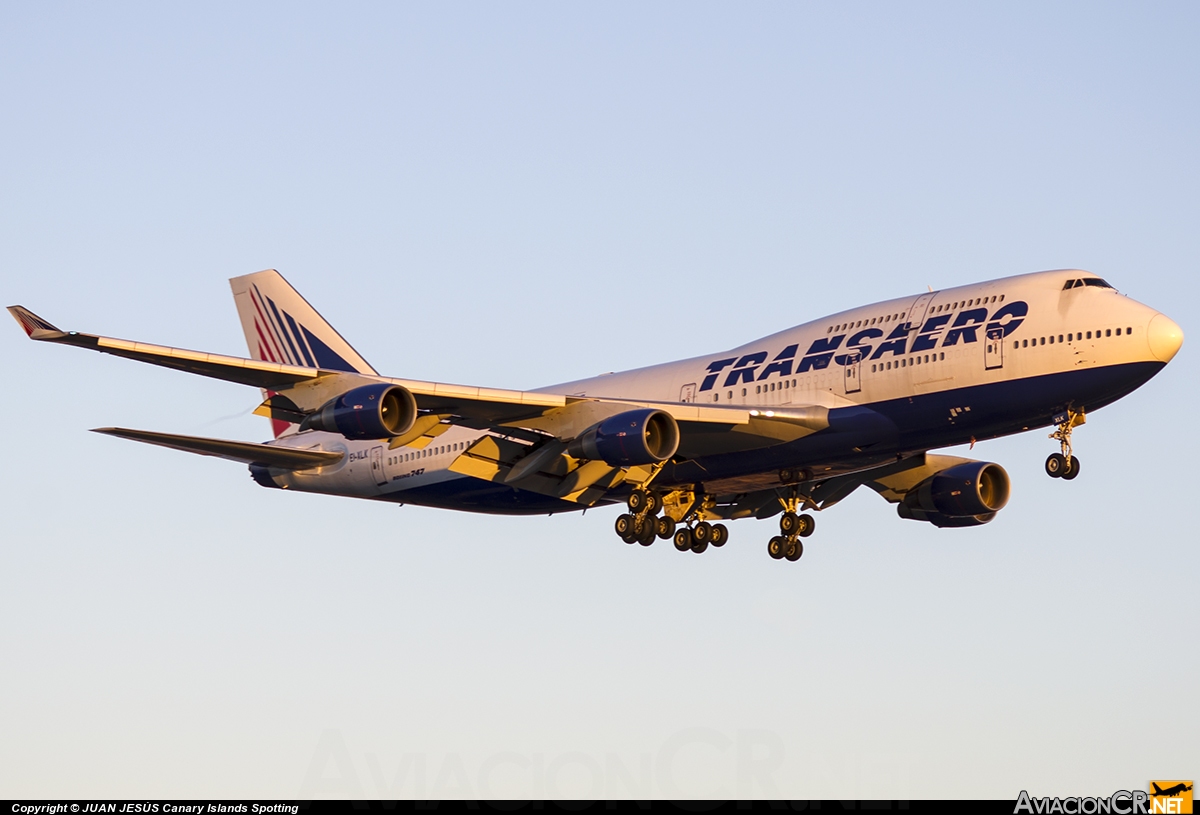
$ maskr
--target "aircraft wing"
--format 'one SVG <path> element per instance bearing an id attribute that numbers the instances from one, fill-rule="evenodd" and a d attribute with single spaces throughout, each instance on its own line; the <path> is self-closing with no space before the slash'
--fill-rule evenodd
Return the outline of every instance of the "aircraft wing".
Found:
<path id="1" fill-rule="evenodd" d="M 680 422 L 683 438 L 681 453 L 688 454 L 760 447 L 806 435 L 828 426 L 827 408 L 798 406 L 772 411 L 757 411 L 739 407 L 572 396 L 540 392 L 498 389 L 386 377 L 370 374 L 337 371 L 202 352 L 62 330 L 20 305 L 7 308 L 32 340 L 75 346 L 222 380 L 252 386 L 282 394 L 302 412 L 312 412 L 349 389 L 372 382 L 385 382 L 406 388 L 414 395 L 419 409 L 453 423 L 480 429 L 524 429 L 564 438 L 620 411 L 648 407 L 664 410 Z M 730 436 L 728 429 L 741 431 Z"/>
<path id="2" fill-rule="evenodd" d="M 69 331 L 63 331 L 21 306 L 10 306 L 8 310 L 33 340 L 70 345 L 237 383 L 271 389 L 291 386 L 321 376 L 321 371 L 317 369 L 200 352 Z"/>

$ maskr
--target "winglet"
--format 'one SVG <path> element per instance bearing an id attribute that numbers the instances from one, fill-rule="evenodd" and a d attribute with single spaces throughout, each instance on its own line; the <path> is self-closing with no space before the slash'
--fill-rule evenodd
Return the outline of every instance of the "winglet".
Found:
<path id="1" fill-rule="evenodd" d="M 8 311 L 18 322 L 29 337 L 35 340 L 61 338 L 67 334 L 47 321 L 41 318 L 22 306 L 16 305 L 8 307 Z"/>

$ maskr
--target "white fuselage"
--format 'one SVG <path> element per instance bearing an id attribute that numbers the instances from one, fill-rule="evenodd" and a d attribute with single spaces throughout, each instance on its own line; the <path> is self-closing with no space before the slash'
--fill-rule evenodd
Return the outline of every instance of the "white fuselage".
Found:
<path id="1" fill-rule="evenodd" d="M 1162 366 L 1178 348 L 1178 327 L 1155 309 L 1087 280 L 1099 280 L 1092 274 L 1073 270 L 1033 273 L 881 302 L 847 310 L 776 333 L 722 353 L 711 354 L 542 388 L 542 391 L 578 397 L 624 398 L 655 402 L 688 402 L 770 409 L 789 405 L 815 405 L 829 408 L 888 405 L 925 398 L 931 412 L 956 404 L 956 393 L 979 395 L 992 392 L 979 388 L 1011 382 L 1033 392 L 1023 397 L 1031 406 L 1037 402 L 1037 390 L 1056 376 L 1100 369 L 1131 370 L 1131 377 L 1141 377 L 1123 392 L 1128 392 L 1149 377 L 1142 372 L 1132 373 L 1138 363 Z M 415 494 L 465 478 L 447 469 L 464 449 L 487 432 L 454 427 L 419 449 L 417 446 L 388 449 L 386 443 L 350 441 L 324 432 L 285 436 L 274 443 L 298 447 L 345 451 L 342 463 L 324 468 L 277 475 L 275 481 L 286 488 L 405 502 L 405 493 Z M 954 422 L 954 435 L 941 430 L 929 436 L 927 449 L 976 437 L 971 422 L 952 414 L 955 409 L 971 411 L 971 404 L 950 408 Z M 1028 422 L 1014 416 L 1011 429 L 997 429 L 995 415 L 982 438 L 1046 423 L 1055 404 L 1032 412 Z M 917 428 L 909 447 L 922 448 L 922 438 Z M 753 470 L 753 458 L 737 466 Z"/>

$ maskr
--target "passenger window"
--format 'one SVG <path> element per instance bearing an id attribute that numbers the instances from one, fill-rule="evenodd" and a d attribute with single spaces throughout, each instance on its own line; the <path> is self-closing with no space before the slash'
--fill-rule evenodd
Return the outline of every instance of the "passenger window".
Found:
<path id="1" fill-rule="evenodd" d="M 871 370 L 872 372 L 876 372 L 876 364 L 872 364 L 872 368 Z"/>
<path id="2" fill-rule="evenodd" d="M 1116 331 L 1116 336 L 1121 336 L 1121 328 L 1117 328 Z"/>
<path id="3" fill-rule="evenodd" d="M 743 388 L 742 391 L 742 396 L 745 397 L 747 396 L 747 388 Z"/>
<path id="4" fill-rule="evenodd" d="M 1055 341 L 1055 339 L 1053 335 L 1052 334 L 1049 338 L 1050 344 L 1053 345 Z"/>
<path id="5" fill-rule="evenodd" d="M 944 361 L 945 356 L 945 352 L 941 352 L 939 357 L 938 358 L 940 361 Z"/>
<path id="6" fill-rule="evenodd" d="M 1004 302 L 1004 297 L 1006 296 L 1002 294 L 1002 295 L 999 296 L 999 302 L 1002 303 Z"/>
<path id="7" fill-rule="evenodd" d="M 1111 329 L 1107 329 L 1105 335 L 1107 337 L 1111 337 L 1112 335 L 1112 331 Z"/>
<path id="8" fill-rule="evenodd" d="M 1061 343 L 1063 342 L 1063 335 L 1058 335 L 1058 342 Z"/>
<path id="9" fill-rule="evenodd" d="M 727 395 L 728 400 L 732 400 L 733 396 L 733 392 L 728 390 Z"/>

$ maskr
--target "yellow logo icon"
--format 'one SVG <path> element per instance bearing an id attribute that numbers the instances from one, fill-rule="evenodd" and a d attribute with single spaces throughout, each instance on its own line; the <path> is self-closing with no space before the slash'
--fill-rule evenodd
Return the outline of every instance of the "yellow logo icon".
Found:
<path id="1" fill-rule="evenodd" d="M 1193 781 L 1151 781 L 1149 790 L 1150 800 L 1149 812 L 1153 815 L 1190 815 L 1193 811 Z"/>

